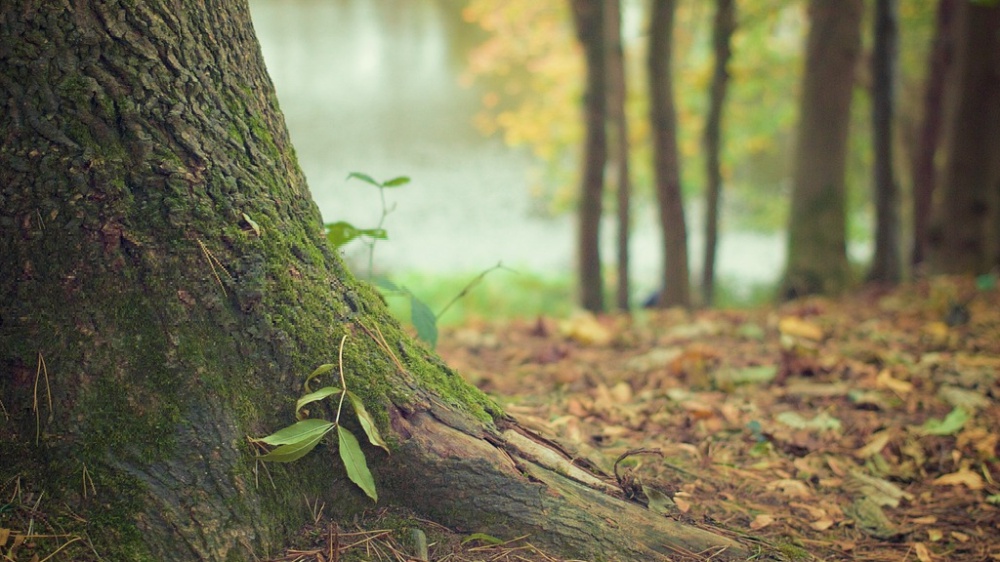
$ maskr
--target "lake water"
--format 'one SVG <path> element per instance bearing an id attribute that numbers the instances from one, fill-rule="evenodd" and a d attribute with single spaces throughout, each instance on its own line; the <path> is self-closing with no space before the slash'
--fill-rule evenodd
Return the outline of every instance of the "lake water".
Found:
<path id="1" fill-rule="evenodd" d="M 531 213 L 528 175 L 534 161 L 525 151 L 508 148 L 500 139 L 483 137 L 471 124 L 483 92 L 458 84 L 468 51 L 481 37 L 479 30 L 461 21 L 461 2 L 445 0 L 251 0 L 255 27 L 301 164 L 325 221 L 345 220 L 359 227 L 373 227 L 379 222 L 381 207 L 377 190 L 356 180 L 344 181 L 350 172 L 364 172 L 380 180 L 402 175 L 410 176 L 413 183 L 387 193 L 392 212 L 384 221 L 391 239 L 375 247 L 375 270 L 383 272 L 416 271 L 468 273 L 485 269 L 500 261 L 516 270 L 546 274 L 571 273 L 574 267 L 575 221 L 571 216 L 552 218 Z M 751 284 L 775 281 L 784 263 L 784 242 L 780 234 L 724 233 L 720 242 L 717 274 Z M 659 237 L 651 204 L 635 210 L 636 224 L 631 244 L 633 281 L 639 295 L 657 286 L 660 268 Z M 698 271 L 702 244 L 699 223 L 689 207 L 689 234 L 693 271 Z M 614 225 L 604 224 L 603 256 L 610 266 L 614 260 Z M 353 263 L 363 263 L 361 247 L 356 241 L 346 254 Z"/>

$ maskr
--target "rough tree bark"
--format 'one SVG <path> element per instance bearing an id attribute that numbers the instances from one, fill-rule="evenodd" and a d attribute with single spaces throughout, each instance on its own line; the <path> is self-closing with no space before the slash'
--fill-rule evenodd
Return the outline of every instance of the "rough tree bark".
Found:
<path id="1" fill-rule="evenodd" d="M 664 560 L 674 552 L 724 551 L 724 559 L 743 559 L 749 552 L 728 539 L 672 521 L 619 498 L 615 489 L 571 465 L 555 448 L 522 429 L 489 400 L 402 331 L 369 285 L 356 281 L 326 245 L 320 217 L 297 164 L 243 1 L 47 2 L 7 1 L 0 8 L 0 379 L 0 482 L 16 482 L 21 494 L 41 495 L 50 523 L 90 538 L 105 561 L 249 560 L 278 551 L 310 514 L 304 496 L 346 519 L 372 504 L 349 483 L 331 447 L 322 447 L 294 464 L 270 466 L 270 479 L 260 474 L 246 439 L 287 425 L 305 373 L 336 358 L 337 341 L 347 335 L 344 363 L 347 384 L 363 401 L 391 443 L 392 456 L 366 447 L 383 503 L 410 507 L 454 527 L 508 537 L 528 533 L 534 542 L 573 556 L 612 560 Z"/>
<path id="2" fill-rule="evenodd" d="M 602 266 L 599 246 L 604 178 L 604 169 L 607 159 L 607 137 L 606 133 L 607 105 L 607 78 L 605 46 L 604 0 L 570 0 L 578 38 L 583 49 L 586 62 L 586 83 L 584 99 L 584 117 L 586 124 L 586 138 L 582 155 L 581 193 L 578 211 L 578 270 L 581 307 L 596 312 L 604 310 Z"/>
<path id="3" fill-rule="evenodd" d="M 936 13 L 935 34 L 930 50 L 924 95 L 922 122 L 920 126 L 917 148 L 912 160 L 913 194 L 913 246 L 911 254 L 911 266 L 915 269 L 925 261 L 933 197 L 938 172 L 937 159 L 943 122 L 946 78 L 953 60 L 955 11 L 959 0 L 939 0 Z"/>
<path id="4" fill-rule="evenodd" d="M 710 307 L 714 302 L 715 268 L 718 234 L 720 196 L 722 188 L 722 178 L 720 158 L 722 139 L 721 133 L 723 112 L 729 77 L 727 67 L 731 54 L 730 40 L 735 28 L 735 0 L 717 0 L 713 29 L 713 48 L 715 59 L 715 65 L 710 90 L 710 103 L 704 138 L 706 154 L 706 169 L 708 181 L 706 188 L 705 233 L 705 245 L 701 287 L 703 304 Z"/>
<path id="5" fill-rule="evenodd" d="M 626 103 L 626 79 L 625 64 L 621 33 L 621 0 L 604 0 L 606 8 L 605 15 L 607 54 L 609 136 L 611 140 L 608 161 L 614 175 L 617 207 L 617 274 L 616 303 L 619 310 L 626 311 L 630 309 L 629 244 L 631 220 L 631 185 L 629 155 L 629 128 L 625 109 Z"/>
<path id="6" fill-rule="evenodd" d="M 875 250 L 871 266 L 867 277 L 868 281 L 892 284 L 898 283 L 903 275 L 900 248 L 899 190 L 894 172 L 893 139 L 895 96 L 895 72 L 897 55 L 898 29 L 896 0 L 877 0 L 874 21 L 874 45 L 872 59 L 872 117 L 874 156 L 874 199 L 876 208 L 875 241 Z"/>
<path id="7" fill-rule="evenodd" d="M 948 127 L 940 188 L 935 193 L 932 224 L 928 236 L 928 267 L 932 273 L 979 274 L 988 272 L 1000 262 L 1000 159 L 1000 62 L 1000 7 L 960 2 L 957 11 L 953 90 L 949 92 Z"/>
<path id="8" fill-rule="evenodd" d="M 807 294 L 834 292 L 843 288 L 849 280 L 849 269 L 846 252 L 845 175 L 850 108 L 855 70 L 861 47 L 860 29 L 863 7 L 861 0 L 811 0 L 809 4 L 810 29 L 807 38 L 805 67 L 800 98 L 799 120 L 792 175 L 792 200 L 788 232 L 787 263 L 780 294 L 785 299 Z"/>
<path id="9" fill-rule="evenodd" d="M 653 141 L 655 186 L 659 207 L 659 216 L 663 239 L 664 278 L 662 291 L 656 304 L 661 307 L 690 306 L 690 287 L 686 227 L 680 181 L 680 165 L 676 137 L 677 124 L 672 84 L 672 49 L 674 14 L 676 5 L 675 0 L 652 0 L 647 64 L 650 93 L 650 119 Z"/>

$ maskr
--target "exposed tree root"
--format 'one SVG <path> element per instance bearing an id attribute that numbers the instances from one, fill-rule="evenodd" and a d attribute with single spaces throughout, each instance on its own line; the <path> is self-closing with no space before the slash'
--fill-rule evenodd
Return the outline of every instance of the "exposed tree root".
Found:
<path id="1" fill-rule="evenodd" d="M 747 560 L 751 554 L 747 547 L 727 538 L 668 518 L 615 496 L 615 486 L 580 468 L 559 460 L 564 458 L 561 452 L 529 437 L 513 423 L 499 434 L 475 435 L 456 429 L 426 412 L 404 413 L 396 410 L 392 423 L 403 443 L 399 453 L 408 460 L 405 467 L 393 462 L 382 475 L 384 493 L 391 501 L 414 507 L 433 519 L 462 531 L 486 533 L 503 538 L 528 534 L 531 542 L 566 555 L 593 560 L 637 561 L 676 560 Z"/>

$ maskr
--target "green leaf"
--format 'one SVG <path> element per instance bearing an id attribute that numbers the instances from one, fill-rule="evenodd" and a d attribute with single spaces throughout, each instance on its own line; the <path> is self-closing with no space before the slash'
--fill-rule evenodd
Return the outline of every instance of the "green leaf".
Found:
<path id="1" fill-rule="evenodd" d="M 429 344 L 433 350 L 436 346 L 438 335 L 437 320 L 435 315 L 431 309 L 422 301 L 415 296 L 411 294 L 411 319 L 417 331 L 418 337 Z"/>
<path id="2" fill-rule="evenodd" d="M 377 187 L 382 187 L 382 185 L 370 176 L 363 173 L 353 172 L 348 175 L 346 179 L 349 180 L 353 178 L 363 181 Z"/>
<path id="3" fill-rule="evenodd" d="M 256 234 L 259 238 L 261 235 L 261 227 L 245 213 L 242 213 L 242 217 L 246 223 L 247 223 Z"/>
<path id="4" fill-rule="evenodd" d="M 467 543 L 474 541 L 479 541 L 485 544 L 494 545 L 502 544 L 504 541 L 496 537 L 483 533 L 474 533 L 462 539 L 461 544 L 465 545 Z"/>
<path id="5" fill-rule="evenodd" d="M 822 412 L 809 420 L 797 412 L 787 411 L 777 414 L 775 417 L 776 421 L 793 428 L 821 431 L 839 431 L 842 426 L 841 421 L 826 412 Z"/>
<path id="6" fill-rule="evenodd" d="M 923 433 L 929 435 L 936 435 L 940 436 L 957 434 L 969 419 L 971 415 L 964 409 L 956 406 L 943 420 L 934 418 L 927 420 L 921 428 Z"/>
<path id="7" fill-rule="evenodd" d="M 320 419 L 305 419 L 263 438 L 253 438 L 252 441 L 264 443 L 270 445 L 288 445 L 300 443 L 308 441 L 318 434 L 321 437 L 332 428 L 334 424 L 328 421 Z"/>
<path id="8" fill-rule="evenodd" d="M 378 499 L 373 478 L 368 468 L 358 441 L 350 431 L 338 425 L 339 450 L 340 456 L 344 464 L 349 478 L 357 485 L 374 501 Z"/>
<path id="9" fill-rule="evenodd" d="M 262 460 L 272 462 L 291 462 L 299 459 L 316 447 L 326 434 L 326 431 L 314 434 L 307 439 L 298 442 L 282 445 L 264 455 L 259 457 Z"/>
<path id="10" fill-rule="evenodd" d="M 337 365 L 331 364 L 323 364 L 318 367 L 309 375 L 307 377 L 304 382 L 304 386 L 307 392 L 310 391 L 309 383 L 313 379 L 329 372 L 335 369 Z"/>
<path id="11" fill-rule="evenodd" d="M 658 490 L 644 486 L 643 490 L 648 500 L 648 508 L 653 511 L 662 515 L 669 515 L 679 510 L 673 500 L 663 493 Z"/>
<path id="12" fill-rule="evenodd" d="M 330 244 L 337 248 L 346 244 L 356 238 L 360 236 L 362 232 L 351 224 L 344 221 L 326 224 L 327 238 Z"/>
<path id="13" fill-rule="evenodd" d="M 380 228 L 375 228 L 371 229 L 360 229 L 357 231 L 360 235 L 367 236 L 374 239 L 384 240 L 388 240 L 387 230 Z"/>
<path id="14" fill-rule="evenodd" d="M 777 366 L 773 365 L 763 365 L 759 366 L 752 366 L 735 369 L 730 369 L 722 370 L 715 375 L 715 383 L 719 386 L 732 386 L 744 384 L 763 383 L 773 380 L 776 376 L 778 371 Z"/>
<path id="15" fill-rule="evenodd" d="M 382 438 L 372 417 L 366 409 L 360 398 L 352 392 L 348 391 L 347 396 L 350 401 L 361 424 L 371 444 L 382 448 L 388 453 L 390 452 L 386 442 Z"/>
<path id="16" fill-rule="evenodd" d="M 318 376 L 325 374 L 331 371 L 336 368 L 336 365 L 327 363 L 329 364 L 323 364 L 317 367 L 307 378 L 307 380 L 311 379 Z"/>
<path id="17" fill-rule="evenodd" d="M 758 457 L 766 455 L 771 453 L 773 448 L 769 441 L 761 441 L 754 444 L 749 451 L 751 456 Z"/>
<path id="18" fill-rule="evenodd" d="M 998 284 L 998 277 L 996 273 L 991 273 L 978 276 L 975 280 L 975 284 L 978 291 L 989 291 L 995 289 Z"/>
<path id="19" fill-rule="evenodd" d="M 382 187 L 396 187 L 408 184 L 410 182 L 410 178 L 406 176 L 398 176 L 400 177 L 393 178 L 382 183 Z"/>
<path id="20" fill-rule="evenodd" d="M 301 396 L 297 401 L 295 410 L 297 419 L 299 418 L 301 409 L 308 404 L 318 401 L 341 392 L 341 389 L 337 387 L 327 386 Z"/>

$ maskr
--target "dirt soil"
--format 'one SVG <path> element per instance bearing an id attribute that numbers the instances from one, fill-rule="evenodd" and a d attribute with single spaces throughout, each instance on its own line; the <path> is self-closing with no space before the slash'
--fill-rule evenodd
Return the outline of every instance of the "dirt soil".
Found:
<path id="1" fill-rule="evenodd" d="M 638 492 L 638 499 L 671 517 L 708 522 L 774 544 L 790 556 L 824 560 L 1000 560 L 1000 292 L 990 279 L 937 278 L 888 292 L 871 290 L 837 299 L 812 298 L 765 309 L 742 311 L 652 311 L 596 317 L 584 313 L 564 320 L 542 318 L 498 324 L 476 322 L 442 333 L 438 352 L 472 382 L 498 398 L 523 424 L 551 437 L 614 474 L 616 458 L 620 483 Z"/>

